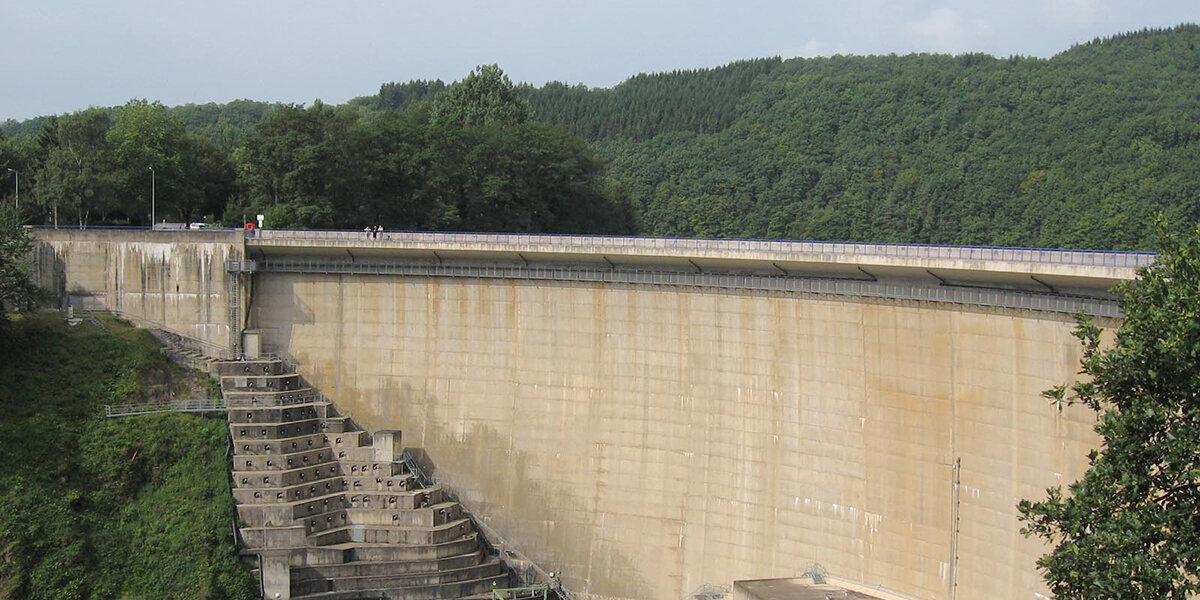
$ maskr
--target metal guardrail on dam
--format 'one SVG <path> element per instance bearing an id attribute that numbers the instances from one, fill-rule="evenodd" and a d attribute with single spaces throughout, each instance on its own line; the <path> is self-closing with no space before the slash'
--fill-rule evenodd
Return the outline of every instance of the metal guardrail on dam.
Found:
<path id="1" fill-rule="evenodd" d="M 1106 267 L 1133 268 L 1148 266 L 1154 262 L 1155 254 L 1151 252 L 984 246 L 964 246 L 921 244 L 762 240 L 549 234 L 454 233 L 403 231 L 380 232 L 374 236 L 355 230 L 310 230 L 260 229 L 245 231 L 246 239 L 269 241 L 301 240 L 349 242 L 382 242 L 423 247 L 444 244 L 468 244 L 501 247 L 540 246 L 550 250 L 595 250 L 617 249 L 663 251 L 700 251 L 713 252 L 730 251 L 819 256 L 871 256 L 915 259 L 995 261 Z M 89 226 L 78 230 L 112 230 L 151 231 L 148 227 Z M 207 227 L 202 229 L 185 231 L 223 232 L 244 231 L 238 228 Z M 77 228 L 37 225 L 33 229 L 52 231 L 71 231 Z M 159 233 L 172 233 L 169 229 Z"/>
<path id="2" fill-rule="evenodd" d="M 882 283 L 876 281 L 749 275 L 736 275 L 666 271 L 612 270 L 581 268 L 433 265 L 396 262 L 385 263 L 303 259 L 298 260 L 272 258 L 257 260 L 257 270 L 270 272 L 391 275 L 488 278 L 686 286 L 783 292 L 793 292 L 922 301 L 1067 313 L 1084 312 L 1099 317 L 1121 317 L 1120 311 L 1115 301 L 1074 296 L 954 286 L 936 287 Z"/>
<path id="3" fill-rule="evenodd" d="M 1090 266 L 1134 268 L 1148 266 L 1154 262 L 1155 253 L 1139 252 L 971 246 L 803 241 L 744 240 L 526 234 L 395 232 L 383 232 L 374 237 L 360 231 L 292 230 L 257 230 L 247 236 L 259 240 L 314 240 L 353 242 L 386 242 L 424 246 L 444 244 L 464 244 L 501 247 L 540 246 L 550 250 L 589 250 L 620 249 L 661 251 L 756 252 L 786 255 L 849 255 L 921 259 L 1019 262 Z"/>

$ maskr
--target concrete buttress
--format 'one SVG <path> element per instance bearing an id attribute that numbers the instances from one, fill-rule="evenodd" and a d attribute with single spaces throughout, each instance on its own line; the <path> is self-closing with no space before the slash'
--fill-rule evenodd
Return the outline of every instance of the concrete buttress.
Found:
<path id="1" fill-rule="evenodd" d="M 258 555 L 265 598 L 386 598 L 394 600 L 470 597 L 508 586 L 510 576 L 499 558 L 489 555 L 468 514 L 439 487 L 423 487 L 401 460 L 401 431 L 377 431 L 374 437 L 356 427 L 280 360 L 244 360 L 217 363 L 216 368 L 229 410 L 229 427 L 234 447 L 232 472 L 242 540 L 247 553 Z"/>

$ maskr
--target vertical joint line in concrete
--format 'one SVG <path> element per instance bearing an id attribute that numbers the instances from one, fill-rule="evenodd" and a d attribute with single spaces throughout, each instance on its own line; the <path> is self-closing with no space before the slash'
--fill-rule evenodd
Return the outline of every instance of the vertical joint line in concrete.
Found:
<path id="1" fill-rule="evenodd" d="M 952 501 L 952 515 L 950 548 L 949 585 L 949 600 L 954 600 L 956 596 L 958 555 L 959 521 L 960 517 L 959 511 L 961 476 L 961 457 L 956 457 L 952 466 L 953 472 Z"/>

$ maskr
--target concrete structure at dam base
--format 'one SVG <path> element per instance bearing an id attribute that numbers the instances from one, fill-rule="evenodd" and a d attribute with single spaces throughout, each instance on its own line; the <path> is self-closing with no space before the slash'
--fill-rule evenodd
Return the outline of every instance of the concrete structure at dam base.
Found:
<path id="1" fill-rule="evenodd" d="M 943 599 L 1046 598 L 1035 562 L 1046 546 L 1020 535 L 1015 504 L 1077 479 L 1097 442 L 1094 413 L 1081 406 L 1053 407 L 1040 392 L 1075 379 L 1080 355 L 1072 314 L 1083 310 L 1114 326 L 1120 314 L 1107 289 L 1153 261 L 1153 255 L 1046 250 L 778 242 L 392 233 L 373 238 L 346 232 L 186 232 L 38 230 L 35 259 L 39 281 L 81 308 L 112 311 L 172 332 L 214 352 L 239 354 L 243 330 L 259 330 L 266 347 L 297 363 L 303 377 L 367 430 L 405 430 L 405 445 L 422 449 L 443 485 L 509 546 L 556 572 L 575 596 L 594 599 L 679 599 L 703 587 L 742 580 L 797 577 L 815 562 L 832 578 L 899 598 Z"/>

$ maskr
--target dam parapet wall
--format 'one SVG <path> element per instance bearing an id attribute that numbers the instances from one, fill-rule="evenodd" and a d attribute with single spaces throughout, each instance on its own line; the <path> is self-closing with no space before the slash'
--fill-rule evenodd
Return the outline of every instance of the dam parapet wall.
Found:
<path id="1" fill-rule="evenodd" d="M 1000 274 L 1084 280 L 1095 280 L 1100 292 L 1113 282 L 1134 277 L 1135 269 L 1153 264 L 1154 253 L 1136 252 L 936 245 L 598 236 L 465 233 L 390 232 L 373 235 L 364 232 L 331 231 L 260 230 L 247 240 L 249 247 L 289 254 L 340 254 L 347 250 L 362 250 L 365 257 L 389 252 L 444 261 L 459 258 L 543 264 L 601 264 L 612 268 L 654 265 L 686 265 L 704 271 L 760 271 L 771 274 L 863 277 L 859 268 L 876 268 L 887 277 L 928 279 L 927 270 L 944 271 L 951 279 L 974 276 L 1001 282 Z M 1068 288 L 1083 287 L 1077 280 Z"/>

